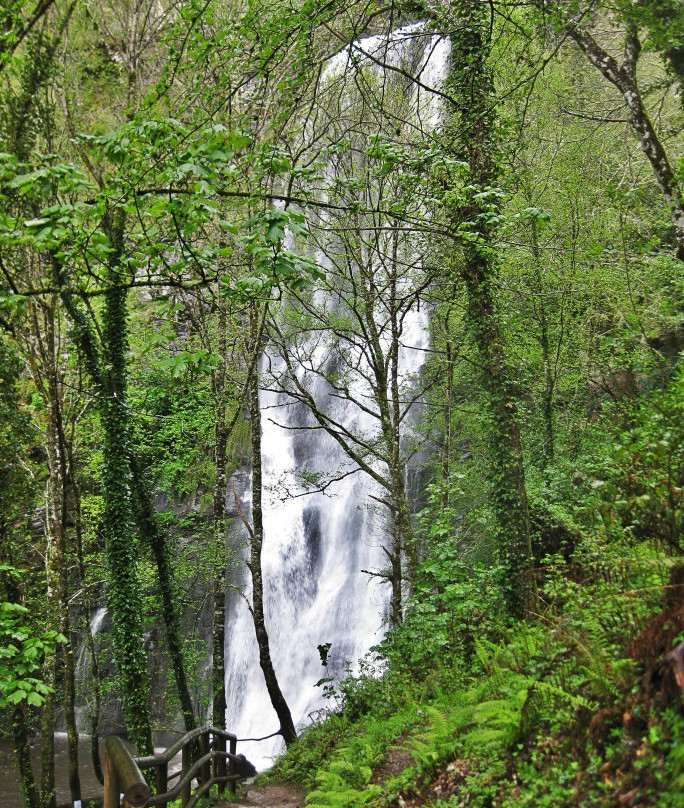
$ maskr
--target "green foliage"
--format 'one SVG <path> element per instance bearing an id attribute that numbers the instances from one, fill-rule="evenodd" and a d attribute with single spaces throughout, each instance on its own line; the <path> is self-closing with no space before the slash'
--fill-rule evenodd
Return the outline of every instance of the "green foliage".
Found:
<path id="1" fill-rule="evenodd" d="M 0 707 L 8 707 L 24 702 L 31 706 L 40 707 L 53 690 L 44 683 L 39 675 L 44 656 L 54 653 L 57 645 L 67 641 L 65 637 L 57 632 L 50 630 L 38 634 L 30 624 L 29 610 L 20 604 L 8 602 L 0 602 Z M 3 575 L 16 574 L 16 570 L 5 564 L 0 566 L 0 571 Z"/>
<path id="2" fill-rule="evenodd" d="M 394 743 L 407 728 L 422 720 L 422 714 L 414 705 L 384 718 L 372 718 L 362 721 L 360 726 L 355 728 L 342 745 L 337 748 L 334 754 L 315 770 L 313 775 L 314 787 L 307 797 L 307 804 L 314 806 L 332 806 L 354 808 L 368 804 L 380 793 L 380 789 L 370 784 L 373 770 Z"/>
<path id="3" fill-rule="evenodd" d="M 325 276 L 315 262 L 284 248 L 284 241 L 288 233 L 294 238 L 301 237 L 308 232 L 305 226 L 305 217 L 301 212 L 285 209 L 272 208 L 264 211 L 248 219 L 243 226 L 245 233 L 243 240 L 247 253 L 252 259 L 257 274 L 237 280 L 236 289 L 248 297 L 268 295 L 272 288 L 287 287 L 297 291 L 304 289 L 311 281 L 320 280 Z"/>
<path id="4" fill-rule="evenodd" d="M 172 9 L 149 3 L 138 43 L 127 43 L 128 8 L 68 3 L 75 22 L 62 31 L 58 3 L 15 53 L 25 21 L 21 3 L 4 3 L 0 39 L 2 150 L 0 157 L 0 328 L 0 441 L 0 553 L 30 569 L 43 549 L 26 527 L 47 470 L 28 416 L 41 423 L 51 403 L 23 371 L 9 340 L 29 351 L 52 351 L 30 325 L 35 305 L 56 305 L 62 393 L 73 420 L 74 478 L 81 485 L 84 581 L 76 580 L 75 547 L 68 549 L 74 604 L 82 587 L 100 595 L 106 534 L 112 599 L 132 630 L 127 661 L 142 655 L 140 623 L 151 624 L 161 615 L 155 575 L 131 525 L 129 449 L 133 446 L 153 480 L 185 590 L 205 585 L 225 562 L 220 546 L 204 540 L 215 470 L 215 422 L 240 411 L 244 378 L 243 305 L 253 299 L 298 298 L 287 337 L 295 346 L 322 327 L 334 335 L 336 349 L 350 336 L 368 350 L 367 322 L 354 332 L 354 317 L 363 310 L 382 311 L 404 281 L 398 321 L 427 300 L 432 318 L 423 415 L 428 444 L 441 452 L 416 525 L 422 562 L 412 581 L 403 619 L 354 676 L 326 681 L 333 715 L 308 731 L 278 767 L 315 786 L 319 804 L 361 805 L 388 796 L 371 773 L 396 742 L 411 752 L 415 766 L 391 788 L 396 792 L 460 754 L 473 764 L 453 805 L 605 805 L 611 797 L 605 763 L 628 759 L 629 743 L 639 744 L 641 775 L 654 773 L 665 806 L 680 783 L 682 721 L 672 712 L 647 714 L 647 741 L 597 732 L 606 750 L 589 748 L 585 724 L 602 712 L 622 714 L 639 695 L 639 673 L 625 648 L 663 605 L 663 584 L 682 557 L 684 378 L 676 367 L 681 346 L 682 263 L 672 253 L 671 215 L 636 141 L 625 135 L 617 96 L 579 62 L 580 53 L 554 39 L 577 4 L 492 4 L 429 4 L 430 36 L 443 25 L 452 41 L 451 77 L 442 89 L 441 125 L 435 130 L 409 115 L 410 73 L 397 86 L 351 47 L 346 88 L 329 104 L 319 57 L 360 32 L 398 21 L 377 6 L 341 8 L 321 1 L 230 4 L 192 0 Z M 646 47 L 637 74 L 681 186 L 681 105 L 672 92 L 672 75 L 682 77 L 682 9 L 675 0 L 617 1 L 580 9 L 617 53 L 622 24 L 635 25 Z M 529 626 L 511 620 L 504 603 L 517 571 L 510 560 L 524 517 L 503 543 L 496 524 L 522 513 L 511 495 L 512 456 L 489 438 L 511 425 L 511 411 L 519 424 L 540 604 Z M 57 640 L 39 629 L 45 580 L 37 572 L 25 589 L 30 611 L 3 603 L 7 702 L 37 704 L 44 694 L 32 668 Z M 309 224 L 293 202 L 282 208 L 269 195 L 338 207 Z M 91 361 L 76 360 L 72 341 L 106 334 L 104 351 Z M 241 418 L 227 451 L 229 466 L 242 462 L 249 424 Z M 331 301 L 346 293 L 353 306 L 317 317 L 315 283 Z M 311 256 L 323 230 L 334 271 L 327 279 Z M 104 425 L 78 398 L 88 368 Z M 336 365 L 324 378 L 343 392 L 354 368 Z M 383 245 L 384 231 L 409 245 L 398 262 Z M 217 348 L 217 312 L 232 318 L 225 346 Z M 468 289 L 467 262 L 486 262 L 486 274 Z M 186 654 L 200 671 L 202 648 L 188 631 Z M 217 407 L 214 397 L 224 372 L 231 392 Z M 412 58 L 420 60 L 421 31 L 413 30 Z M 313 487 L 324 479 L 305 468 L 301 476 Z M 134 589 L 116 588 L 119 569 Z M 59 299 L 75 327 L 68 335 Z M 563 735 L 574 735 L 576 749 L 563 748 Z M 492 306 L 472 314 L 487 294 Z M 366 268 L 373 283 L 358 284 Z"/>
<path id="5" fill-rule="evenodd" d="M 653 393 L 633 416 L 638 422 L 635 427 L 617 436 L 610 457 L 606 457 L 603 463 L 594 465 L 592 486 L 596 489 L 600 499 L 599 510 L 608 532 L 623 532 L 637 539 L 645 537 L 660 543 L 669 554 L 678 555 L 684 550 L 681 539 L 684 529 L 684 490 L 681 484 L 684 479 L 684 375 L 680 369 L 665 390 Z"/>
<path id="6" fill-rule="evenodd" d="M 17 355 L 4 337 L 0 336 L 0 541 L 9 543 L 10 534 L 15 532 L 16 523 L 25 519 L 26 513 L 31 504 L 35 482 L 32 478 L 30 466 L 26 461 L 26 456 L 35 436 L 32 429 L 28 412 L 20 406 L 20 392 L 19 385 L 21 364 Z M 0 556 L 3 560 L 12 556 L 8 546 Z M 8 302 L 9 308 L 15 309 L 14 302 Z"/>

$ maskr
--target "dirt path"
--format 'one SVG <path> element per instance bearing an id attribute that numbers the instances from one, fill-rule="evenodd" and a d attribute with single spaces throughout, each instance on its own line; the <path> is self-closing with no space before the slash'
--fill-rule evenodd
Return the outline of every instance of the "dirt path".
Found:
<path id="1" fill-rule="evenodd" d="M 216 808 L 273 808 L 302 808 L 304 804 L 304 792 L 296 787 L 285 785 L 269 785 L 260 787 L 254 786 L 248 787 L 246 795 L 236 802 L 222 803 Z"/>

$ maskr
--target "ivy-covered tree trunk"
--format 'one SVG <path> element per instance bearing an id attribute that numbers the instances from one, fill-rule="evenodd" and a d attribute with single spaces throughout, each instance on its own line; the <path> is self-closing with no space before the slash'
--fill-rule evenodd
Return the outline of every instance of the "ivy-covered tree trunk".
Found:
<path id="1" fill-rule="evenodd" d="M 167 647 L 180 702 L 185 731 L 193 730 L 197 724 L 186 673 L 182 642 L 182 635 L 177 585 L 169 546 L 165 536 L 159 526 L 153 504 L 151 493 L 143 472 L 138 465 L 137 458 L 132 453 L 131 462 L 133 489 L 133 510 L 140 540 L 150 547 L 155 562 L 167 643 Z"/>
<path id="2" fill-rule="evenodd" d="M 252 524 L 250 530 L 250 559 L 248 565 L 252 580 L 252 615 L 259 652 L 259 659 L 269 696 L 280 723 L 280 732 L 287 746 L 298 740 L 290 710 L 280 687 L 272 661 L 268 634 L 265 622 L 263 580 L 261 558 L 263 542 L 262 483 L 261 416 L 259 402 L 259 376 L 257 366 L 251 372 L 248 383 L 248 404 L 251 426 L 252 490 Z M 252 303 L 249 307 L 250 346 L 252 351 L 258 352 L 261 334 L 261 319 L 258 304 Z"/>
<path id="3" fill-rule="evenodd" d="M 122 699 L 127 728 L 140 754 L 152 753 L 152 743 L 149 704 L 149 681 L 142 625 L 142 607 L 137 569 L 137 542 L 133 530 L 129 426 L 127 399 L 127 290 L 124 282 L 127 276 L 119 264 L 123 251 L 123 215 L 118 213 L 110 236 L 113 252 L 106 274 L 108 288 L 104 296 L 103 327 L 103 357 L 105 365 L 102 381 L 100 409 L 104 438 L 102 477 L 103 499 L 103 526 L 107 572 L 107 599 L 112 619 L 114 654 L 121 685 Z"/>
<path id="4" fill-rule="evenodd" d="M 156 564 L 167 643 L 186 729 L 190 730 L 196 726 L 183 655 L 177 588 L 167 541 L 158 524 L 149 490 L 128 435 L 128 412 L 126 404 L 127 296 L 125 285 L 126 275 L 112 262 L 108 271 L 108 279 L 111 286 L 105 297 L 102 334 L 103 345 L 101 351 L 93 328 L 67 288 L 62 267 L 54 260 L 55 277 L 61 290 L 62 301 L 74 324 L 74 337 L 89 374 L 98 390 L 99 408 L 106 439 L 109 446 L 109 429 L 113 429 L 112 436 L 125 453 L 119 463 L 128 483 L 125 487 L 126 502 L 119 497 L 125 490 L 113 491 L 127 514 L 127 523 L 122 535 L 128 534 L 129 557 L 124 559 L 133 578 L 137 580 L 136 548 L 132 526 L 134 518 L 141 539 L 149 544 Z M 123 222 L 114 231 L 112 240 L 116 245 L 116 255 L 122 256 Z M 149 707 L 139 719 L 149 727 Z M 138 625 L 141 642 L 140 652 L 145 657 L 142 639 L 142 626 Z M 146 665 L 141 687 L 148 681 Z M 127 543 L 122 540 L 116 545 L 123 550 Z M 112 326 L 111 314 L 120 327 L 117 334 L 117 325 Z M 114 624 L 115 620 L 112 604 L 108 602 Z M 144 695 L 137 694 L 134 701 L 141 702 Z"/>
<path id="5" fill-rule="evenodd" d="M 469 165 L 470 179 L 466 202 L 451 211 L 461 251 L 460 272 L 467 294 L 467 327 L 478 354 L 480 382 L 486 402 L 491 460 L 491 495 L 499 529 L 498 551 L 505 574 L 504 584 L 507 603 L 512 614 L 520 617 L 531 612 L 535 604 L 535 591 L 524 467 L 514 390 L 504 350 L 504 339 L 496 307 L 497 260 L 494 250 L 496 197 L 493 191 L 499 172 L 497 155 L 500 147 L 497 133 L 493 76 L 488 61 L 490 46 L 490 22 L 487 7 L 478 0 L 463 0 L 454 12 L 451 26 L 452 64 L 447 86 L 458 107 L 451 114 L 447 129 L 451 149 Z"/>

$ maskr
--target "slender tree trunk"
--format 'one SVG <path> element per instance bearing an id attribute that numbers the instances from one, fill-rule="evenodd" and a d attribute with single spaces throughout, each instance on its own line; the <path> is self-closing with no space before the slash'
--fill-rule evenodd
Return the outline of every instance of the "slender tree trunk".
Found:
<path id="1" fill-rule="evenodd" d="M 62 398 L 58 375 L 58 358 L 55 337 L 55 322 L 53 317 L 51 331 L 53 344 L 51 348 L 52 361 L 48 365 L 48 384 L 50 403 L 48 407 L 48 416 L 51 422 L 49 432 L 54 434 L 54 447 L 57 455 L 52 458 L 51 475 L 54 479 L 53 497 L 57 506 L 54 515 L 55 563 L 57 574 L 60 631 L 67 639 L 64 648 L 63 666 L 64 670 L 64 709 L 67 732 L 68 772 L 71 801 L 81 800 L 78 737 L 75 708 L 76 702 L 74 652 L 71 634 L 68 570 L 67 536 L 68 486 L 69 471 L 67 457 L 67 445 L 62 415 Z"/>
<path id="2" fill-rule="evenodd" d="M 579 25 L 571 24 L 567 31 L 593 66 L 620 91 L 630 112 L 633 129 L 639 137 L 643 151 L 650 164 L 671 213 L 671 219 L 677 246 L 677 257 L 684 262 L 684 197 L 676 174 L 671 165 L 666 151 L 647 113 L 636 77 L 637 63 L 641 48 L 636 28 L 632 26 L 627 30 L 624 52 L 624 60 L 621 66 L 607 51 L 598 44 L 591 34 Z"/>
<path id="3" fill-rule="evenodd" d="M 40 768 L 41 773 L 40 796 L 40 802 L 41 808 L 55 808 L 56 804 L 55 777 L 55 761 L 54 757 L 55 749 L 54 739 L 55 733 L 55 695 L 54 691 L 56 680 L 55 672 L 56 666 L 56 657 L 54 651 L 46 656 L 43 666 L 43 682 L 51 691 L 46 695 L 42 706 L 41 721 Z"/>
<path id="4" fill-rule="evenodd" d="M 221 360 L 213 375 L 215 450 L 215 483 L 213 495 L 213 537 L 217 555 L 217 567 L 214 577 L 213 592 L 214 608 L 212 638 L 212 710 L 213 724 L 220 728 L 225 728 L 227 705 L 225 687 L 225 616 L 226 594 L 226 513 L 227 478 L 226 457 L 228 434 L 226 419 L 225 385 L 226 379 L 227 331 L 226 313 L 223 304 L 219 302 L 217 321 L 218 337 L 218 350 Z"/>
<path id="5" fill-rule="evenodd" d="M 504 353 L 504 338 L 496 313 L 494 283 L 497 270 L 492 244 L 495 236 L 494 227 L 489 224 L 487 193 L 498 177 L 496 123 L 493 110 L 495 97 L 492 73 L 487 63 L 490 45 L 489 21 L 484 5 L 476 0 L 464 0 L 459 4 L 451 35 L 453 64 L 448 82 L 450 92 L 460 106 L 451 121 L 455 150 L 469 163 L 472 189 L 468 202 L 454 212 L 456 220 L 455 231 L 463 233 L 461 275 L 467 294 L 467 326 L 479 356 L 480 380 L 487 405 L 491 451 L 491 495 L 500 533 L 498 547 L 501 562 L 506 572 L 504 586 L 509 609 L 515 616 L 523 616 L 533 611 L 536 597 L 534 581 L 525 476 L 514 391 Z"/>
<path id="6" fill-rule="evenodd" d="M 72 448 L 69 443 L 68 448 L 69 453 L 70 485 L 72 496 L 72 511 L 75 525 L 76 547 L 76 556 L 79 578 L 82 591 L 82 605 L 84 613 L 83 625 L 84 629 L 83 633 L 91 665 L 91 682 L 92 690 L 88 695 L 88 712 L 90 723 L 90 738 L 91 758 L 94 772 L 99 782 L 103 784 L 104 778 L 99 750 L 99 719 L 101 708 L 101 688 L 99 667 L 94 639 L 90 624 L 90 617 L 92 610 L 92 600 L 90 596 L 83 552 L 82 517 L 80 489 L 77 480 Z"/>
<path id="7" fill-rule="evenodd" d="M 387 475 L 381 481 L 388 494 L 380 500 L 389 508 L 392 522 L 392 547 L 385 551 L 390 561 L 390 579 L 392 590 L 391 621 L 394 626 L 400 623 L 403 617 L 403 601 L 404 555 L 406 559 L 409 583 L 414 581 L 418 562 L 414 535 L 411 523 L 405 488 L 405 465 L 402 457 L 400 444 L 401 404 L 399 394 L 399 353 L 400 327 L 398 317 L 397 284 L 397 242 L 395 237 L 392 247 L 392 267 L 389 282 L 389 309 L 390 345 L 385 349 L 376 318 L 377 291 L 374 281 L 375 269 L 371 263 L 360 263 L 361 281 L 359 306 L 369 345 L 368 361 L 371 367 L 373 392 L 378 408 L 384 447 L 379 454 L 387 468 Z M 359 229 L 358 238 L 362 241 Z"/>
<path id="8" fill-rule="evenodd" d="M 390 562 L 390 579 L 391 589 L 390 620 L 392 626 L 398 626 L 403 620 L 403 580 L 402 547 L 401 535 L 395 523 L 393 527 L 393 542 L 390 551 L 385 550 Z"/>
<path id="9" fill-rule="evenodd" d="M 449 320 L 448 315 L 446 319 L 444 356 L 445 360 L 445 386 L 444 401 L 442 409 L 442 415 L 444 423 L 442 436 L 441 455 L 441 474 L 442 482 L 441 505 L 444 510 L 450 506 L 450 488 L 452 441 L 452 424 L 454 397 L 455 355 L 454 344 L 449 332 Z"/>
<path id="10" fill-rule="evenodd" d="M 73 650 L 70 633 L 67 536 L 68 494 L 69 471 L 67 457 L 67 444 L 62 417 L 63 403 L 60 367 L 59 324 L 55 298 L 32 304 L 30 311 L 31 332 L 25 350 L 32 377 L 45 402 L 47 411 L 46 444 L 49 475 L 46 490 L 46 559 L 47 601 L 50 623 L 66 637 L 62 655 L 63 703 L 67 732 L 69 779 L 72 800 L 80 800 L 80 784 L 78 762 L 78 736 L 75 717 L 75 688 Z M 52 695 L 45 703 L 42 717 L 41 768 L 41 799 L 44 806 L 55 805 L 54 783 L 54 740 L 56 699 Z M 52 653 L 45 661 L 45 678 L 54 686 L 58 678 L 57 657 Z"/>
<path id="11" fill-rule="evenodd" d="M 100 674 L 94 638 L 90 626 L 90 621 L 86 618 L 86 628 L 85 637 L 87 648 L 91 663 L 92 693 L 92 703 L 89 708 L 90 718 L 90 753 L 94 772 L 99 783 L 104 784 L 104 775 L 99 748 L 99 721 L 101 710 L 101 687 Z M 90 613 L 89 609 L 86 614 Z"/>
<path id="12" fill-rule="evenodd" d="M 265 622 L 262 567 L 261 560 L 263 540 L 262 487 L 261 421 L 259 401 L 259 375 L 256 367 L 250 375 L 248 386 L 248 403 L 251 425 L 252 483 L 252 524 L 250 534 L 250 555 L 249 568 L 252 580 L 252 615 L 259 651 L 260 665 L 262 669 L 270 699 L 280 723 L 280 732 L 288 746 L 297 740 L 296 731 L 289 707 L 280 688 L 272 662 L 268 634 Z M 253 351 L 258 353 L 261 333 L 259 308 L 255 302 L 249 305 L 250 344 Z"/>
<path id="13" fill-rule="evenodd" d="M 64 525 L 62 513 L 62 482 L 55 411 L 58 405 L 53 396 L 54 386 L 48 383 L 45 390 L 48 415 L 47 434 L 47 449 L 49 474 L 46 493 L 47 506 L 45 523 L 46 537 L 46 572 L 48 619 L 53 626 L 62 625 L 59 585 L 59 568 L 63 562 L 61 556 L 62 540 L 61 535 Z M 51 689 L 42 707 L 41 728 L 41 805 L 45 808 L 56 808 L 54 745 L 56 700 L 54 691 L 56 683 L 56 653 L 52 652 L 45 657 L 43 678 L 46 685 Z M 54 335 L 48 324 L 46 339 L 48 344 L 47 361 L 53 362 Z M 46 368 L 48 377 L 54 369 Z"/>
<path id="14" fill-rule="evenodd" d="M 545 386 L 542 407 L 542 413 L 545 437 L 542 452 L 542 467 L 545 469 L 554 462 L 555 454 L 555 434 L 553 414 L 554 410 L 555 375 L 553 369 L 553 360 L 551 354 L 548 317 L 547 309 L 541 281 L 541 257 L 536 223 L 534 220 L 531 225 L 532 231 L 532 250 L 535 267 L 537 288 L 540 293 L 537 315 L 539 326 L 539 339 L 542 356 Z"/>
<path id="15" fill-rule="evenodd" d="M 181 710 L 186 731 L 194 729 L 197 725 L 185 667 L 183 652 L 182 636 L 178 590 L 171 557 L 166 537 L 159 525 L 143 470 L 139 468 L 136 456 L 132 454 L 131 461 L 133 488 L 133 509 L 139 536 L 151 548 L 157 571 L 157 579 L 162 602 L 162 612 L 169 655 L 181 706 Z"/>
<path id="16" fill-rule="evenodd" d="M 402 407 L 399 370 L 399 355 L 402 330 L 402 326 L 399 318 L 400 306 L 398 286 L 398 237 L 395 230 L 392 240 L 392 260 L 390 272 L 389 300 L 390 314 L 389 379 L 389 413 L 388 430 L 390 461 L 390 473 L 396 506 L 396 515 L 397 529 L 407 560 L 407 577 L 410 585 L 415 583 L 419 560 L 413 528 L 411 521 L 406 488 L 406 465 L 401 449 L 401 437 Z"/>
<path id="17" fill-rule="evenodd" d="M 15 757 L 19 770 L 19 784 L 25 808 L 41 808 L 31 763 L 31 751 L 24 705 L 20 704 L 13 709 L 11 722 Z"/>

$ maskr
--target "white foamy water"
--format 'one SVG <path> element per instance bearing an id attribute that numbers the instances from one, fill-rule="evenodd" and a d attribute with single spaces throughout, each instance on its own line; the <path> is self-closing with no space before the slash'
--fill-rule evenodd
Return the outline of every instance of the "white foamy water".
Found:
<path id="1" fill-rule="evenodd" d="M 261 360 L 262 394 L 262 450 L 264 481 L 264 520 L 263 567 L 266 619 L 275 671 L 298 728 L 307 725 L 326 704 L 322 688 L 314 686 L 323 676 L 342 677 L 348 662 L 353 667 L 382 636 L 389 607 L 390 586 L 363 571 L 383 569 L 388 562 L 382 546 L 387 537 L 385 508 L 376 502 L 380 487 L 366 474 L 356 470 L 340 445 L 321 429 L 301 429 L 314 424 L 304 405 L 293 400 L 286 391 L 291 385 L 283 359 L 271 350 Z M 422 22 L 385 35 L 370 37 L 338 53 L 326 66 L 325 82 L 346 85 L 360 62 L 379 75 L 387 72 L 362 53 L 398 67 L 408 60 L 424 87 L 413 87 L 413 117 L 407 124 L 421 130 L 435 128 L 440 117 L 436 95 L 425 88 L 440 86 L 447 72 L 448 44 L 437 36 L 421 34 Z M 259 665 L 252 618 L 243 597 L 234 596 L 227 616 L 226 649 L 227 727 L 241 738 L 264 736 L 278 729 L 277 718 L 269 700 Z M 378 420 L 356 404 L 370 401 L 370 389 L 364 380 L 363 348 L 344 345 L 348 364 L 361 368 L 361 374 L 350 382 L 351 400 L 336 396 L 323 375 L 297 368 L 296 373 L 321 407 L 345 429 L 359 435 L 377 435 Z M 408 399 L 412 382 L 420 371 L 428 344 L 428 310 L 416 302 L 403 316 L 399 362 L 402 387 Z M 261 769 L 283 748 L 280 738 L 258 743 L 240 744 L 238 748 Z M 336 348 L 324 340 L 307 345 L 304 339 L 300 347 L 311 355 L 311 365 L 324 370 L 336 362 Z M 323 492 L 307 493 L 302 484 L 302 472 L 318 482 L 341 476 Z M 328 669 L 321 666 L 317 645 L 331 643 Z M 333 312 L 337 303 L 324 293 L 317 294 L 317 303 Z M 329 269 L 332 261 L 319 237 L 319 262 Z M 251 490 L 244 492 L 242 506 L 249 513 Z M 381 340 L 386 348 L 388 327 L 385 320 Z M 249 598 L 249 581 L 245 581 L 244 598 Z M 414 255 L 416 272 L 420 272 L 419 256 Z"/>

